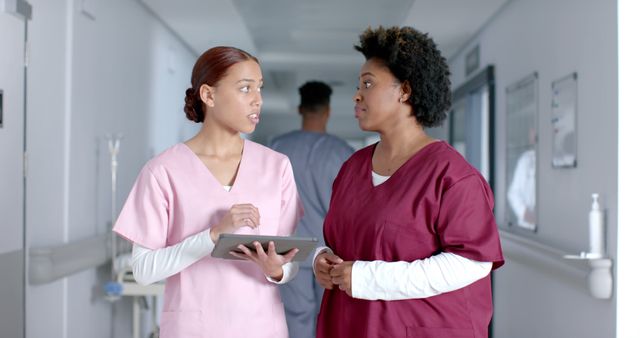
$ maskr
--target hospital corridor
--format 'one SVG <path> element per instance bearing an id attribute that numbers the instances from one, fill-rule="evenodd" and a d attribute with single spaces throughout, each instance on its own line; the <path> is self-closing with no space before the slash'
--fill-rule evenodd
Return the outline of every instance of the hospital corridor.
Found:
<path id="1" fill-rule="evenodd" d="M 360 337 L 489 338 L 640 338 L 640 274 L 635 242 L 640 236 L 639 198 L 640 184 L 640 106 L 633 101 L 640 86 L 640 0 L 0 0 L 0 338 Z M 458 189 L 444 175 L 458 163 L 469 163 L 462 179 L 476 174 L 484 193 Z M 443 173 L 425 177 L 431 162 L 446 152 L 453 161 L 436 165 Z M 297 251 L 280 250 L 251 242 L 265 239 Z M 390 148 L 408 155 L 384 162 Z M 221 151 L 222 157 L 204 154 L 203 149 Z M 420 115 L 441 108 L 440 116 Z M 441 194 L 430 199 L 430 186 Z"/>

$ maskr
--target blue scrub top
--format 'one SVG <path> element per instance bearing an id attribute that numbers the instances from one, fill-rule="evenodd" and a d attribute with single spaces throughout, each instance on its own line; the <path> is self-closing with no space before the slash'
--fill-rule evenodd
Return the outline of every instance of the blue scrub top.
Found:
<path id="1" fill-rule="evenodd" d="M 271 148 L 288 156 L 292 165 L 295 179 L 299 194 L 304 206 L 305 213 L 297 227 L 296 235 L 304 237 L 317 237 L 320 245 L 324 245 L 323 232 L 323 223 L 329 207 L 333 181 L 337 175 L 343 163 L 353 154 L 354 150 L 343 140 L 335 136 L 325 133 L 310 132 L 298 130 L 276 137 L 270 144 Z M 311 267 L 311 256 L 301 265 L 305 267 Z"/>

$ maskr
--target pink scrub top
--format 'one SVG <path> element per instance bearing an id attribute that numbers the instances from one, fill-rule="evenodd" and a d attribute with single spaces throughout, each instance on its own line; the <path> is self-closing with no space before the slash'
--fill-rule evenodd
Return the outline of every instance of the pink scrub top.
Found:
<path id="1" fill-rule="evenodd" d="M 233 187 L 228 193 L 198 157 L 184 143 L 177 144 L 148 162 L 143 168 L 122 210 L 113 230 L 121 236 L 148 249 L 158 249 L 177 244 L 186 238 L 209 228 L 220 220 L 233 204 L 250 203 L 259 208 L 261 224 L 256 231 L 244 226 L 235 233 L 270 235 L 291 235 L 304 210 L 299 200 L 290 162 L 286 156 L 245 139 L 242 157 Z M 160 324 L 160 334 L 162 338 L 255 337 L 288 337 L 283 307 L 277 285 L 269 282 L 259 267 L 250 262 L 220 259 L 207 256 L 166 280 L 163 311 Z"/>
<path id="2" fill-rule="evenodd" d="M 377 186 L 372 185 L 372 158 L 375 144 L 355 153 L 344 165 L 334 183 L 330 206 L 324 225 L 325 242 L 335 253 L 346 261 L 413 261 L 427 258 L 442 252 L 450 252 L 476 261 L 493 262 L 494 270 L 504 262 L 493 212 L 493 197 L 489 186 L 480 174 L 446 143 L 441 141 L 428 144 L 405 163 L 385 182 Z M 492 315 L 491 280 L 488 276 L 466 287 L 429 298 L 391 301 L 372 301 L 352 298 L 336 287 L 330 291 L 325 291 L 318 319 L 317 338 L 400 337 L 451 338 L 482 338 L 488 336 L 488 326 Z"/>

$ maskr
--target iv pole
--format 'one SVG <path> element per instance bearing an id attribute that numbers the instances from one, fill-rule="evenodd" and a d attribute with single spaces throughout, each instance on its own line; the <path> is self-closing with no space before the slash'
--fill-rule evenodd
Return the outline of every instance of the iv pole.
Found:
<path id="1" fill-rule="evenodd" d="M 111 229 L 116 221 L 116 197 L 117 175 L 117 168 L 118 164 L 117 159 L 120 147 L 120 141 L 122 138 L 122 134 L 119 133 L 115 134 L 107 134 L 105 137 L 107 140 L 110 157 L 111 179 L 111 217 L 108 230 L 111 234 L 109 243 L 109 247 L 111 254 L 111 281 L 106 283 L 104 286 L 107 301 L 114 302 L 120 298 L 122 291 L 122 286 L 117 281 L 117 271 L 116 262 L 119 249 L 118 246 L 118 239 L 115 233 Z"/>
<path id="2" fill-rule="evenodd" d="M 116 213 L 116 197 L 117 175 L 117 167 L 118 165 L 117 158 L 120 146 L 120 141 L 122 138 L 122 134 L 117 134 L 113 135 L 107 135 L 109 151 L 111 156 L 111 218 L 110 227 L 113 227 L 117 216 Z M 117 277 L 116 260 L 119 249 L 117 242 L 117 238 L 115 233 L 111 230 L 111 245 L 112 265 L 111 272 L 112 280 L 116 280 Z"/>
<path id="3" fill-rule="evenodd" d="M 110 156 L 111 180 L 111 217 L 108 230 L 111 234 L 108 246 L 111 253 L 111 279 L 102 287 L 105 293 L 105 297 L 111 304 L 111 337 L 115 336 L 115 319 L 116 311 L 115 302 L 121 298 L 123 287 L 117 280 L 117 273 L 116 260 L 119 249 L 117 244 L 118 239 L 112 229 L 116 219 L 116 204 L 117 162 L 117 158 L 119 151 L 122 134 L 119 133 L 115 134 L 107 134 L 105 137 L 107 140 Z"/>

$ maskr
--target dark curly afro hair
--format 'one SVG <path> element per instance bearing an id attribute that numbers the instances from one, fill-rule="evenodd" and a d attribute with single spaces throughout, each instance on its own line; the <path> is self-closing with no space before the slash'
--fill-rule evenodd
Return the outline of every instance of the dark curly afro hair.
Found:
<path id="1" fill-rule="evenodd" d="M 450 73 L 446 59 L 442 56 L 435 43 L 429 36 L 411 27 L 399 27 L 395 26 L 387 28 L 381 27 L 375 29 L 369 28 L 360 35 L 360 45 L 353 46 L 369 60 L 373 58 L 381 60 L 401 83 L 407 82 L 411 88 L 411 92 L 408 102 L 413 107 L 413 113 L 419 123 L 426 127 L 435 127 L 441 125 L 444 120 L 451 105 Z"/>

